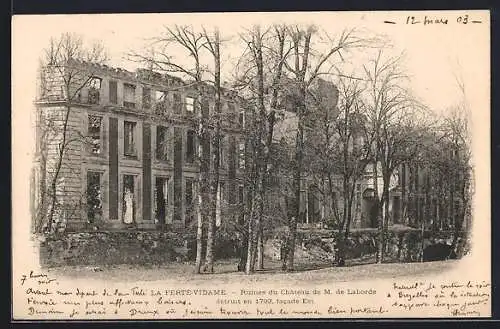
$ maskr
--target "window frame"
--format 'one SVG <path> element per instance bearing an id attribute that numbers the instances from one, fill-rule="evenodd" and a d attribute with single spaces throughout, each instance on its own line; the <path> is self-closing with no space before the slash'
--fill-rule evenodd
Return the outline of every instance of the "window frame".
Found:
<path id="1" fill-rule="evenodd" d="M 120 197 L 119 199 L 121 203 L 120 212 L 119 217 L 120 215 L 120 223 L 127 225 L 124 220 L 125 190 L 125 177 L 128 176 L 132 177 L 134 186 L 133 193 L 134 198 L 133 221 L 130 225 L 137 225 L 138 221 L 138 218 L 141 214 L 142 209 L 140 204 L 141 200 L 139 193 L 140 193 L 140 189 L 139 174 L 135 173 L 126 172 L 122 172 L 120 176 L 121 177 L 120 188 Z"/>
<path id="2" fill-rule="evenodd" d="M 186 115 L 187 115 L 191 116 L 196 114 L 196 97 L 195 97 L 191 95 L 186 95 L 184 98 L 184 105 Z"/>
<path id="3" fill-rule="evenodd" d="M 135 109 L 137 104 L 136 103 L 136 92 L 137 86 L 133 84 L 124 82 L 126 83 L 123 83 L 123 107 L 130 109 Z M 127 98 L 127 92 L 126 92 L 128 88 L 132 90 L 133 90 L 132 97 L 132 101 L 128 101 Z"/>
<path id="4" fill-rule="evenodd" d="M 186 139 L 184 157 L 185 164 L 192 165 L 196 163 L 197 153 L 197 135 L 194 129 L 188 129 L 186 132 Z M 192 159 L 188 158 L 188 154 L 189 146 L 188 148 L 189 142 L 189 136 L 192 135 L 192 151 L 189 153 L 193 153 L 191 155 Z"/>
<path id="5" fill-rule="evenodd" d="M 100 215 L 100 219 L 102 222 L 104 215 L 104 207 L 105 197 L 104 192 L 105 187 L 103 183 L 104 183 L 104 173 L 103 171 L 90 168 L 86 169 L 85 182 L 85 191 L 86 199 L 85 197 L 86 204 L 85 212 L 87 223 L 96 224 L 96 218 L 94 217 L 92 222 L 90 222 L 89 213 L 89 174 L 96 174 L 99 179 L 98 186 L 99 184 L 100 195 L 99 200 L 100 206 L 99 211 Z"/>
<path id="6" fill-rule="evenodd" d="M 142 108 L 145 109 L 150 110 L 152 107 L 153 102 L 152 101 L 152 88 L 150 87 L 143 86 L 142 89 L 142 99 L 141 97 L 142 103 Z"/>
<path id="7" fill-rule="evenodd" d="M 137 122 L 133 121 L 124 120 L 123 123 L 123 156 L 129 158 L 136 158 L 138 157 L 137 136 L 137 126 L 138 126 Z M 133 147 L 132 153 L 128 153 L 126 141 L 127 141 L 127 130 L 126 128 L 127 124 L 130 124 L 132 128 L 132 132 L 131 133 L 132 137 Z"/>
<path id="8" fill-rule="evenodd" d="M 86 132 L 87 138 L 89 138 L 92 140 L 87 147 L 87 151 L 86 153 L 91 156 L 98 157 L 102 157 L 105 155 L 104 144 L 105 146 L 104 139 L 104 121 L 105 117 L 101 114 L 87 113 L 87 117 L 86 124 L 87 131 Z M 98 134 L 92 135 L 91 134 L 89 127 L 90 129 L 90 117 L 93 117 L 100 118 L 99 135 L 99 152 L 97 153 L 92 152 L 91 148 L 92 148 L 94 144 L 92 142 L 97 135 Z"/>
<path id="9" fill-rule="evenodd" d="M 171 147 L 169 139 L 169 135 L 170 131 L 169 127 L 162 125 L 157 125 L 155 130 L 155 160 L 166 163 L 171 161 L 170 150 L 171 152 Z M 159 131 L 160 131 L 163 130 L 163 135 L 165 145 L 163 146 L 163 150 L 161 155 L 163 155 L 163 157 L 160 156 L 159 151 Z"/>
<path id="10" fill-rule="evenodd" d="M 176 92 L 175 92 L 173 93 L 172 94 L 172 103 L 174 114 L 179 115 L 181 115 L 183 106 L 182 103 L 182 97 L 180 93 Z"/>
<path id="11" fill-rule="evenodd" d="M 87 104 L 91 104 L 96 105 L 100 104 L 101 95 L 100 97 L 100 95 L 102 87 L 102 78 L 97 76 L 92 76 L 89 80 L 88 84 L 87 93 Z M 91 94 L 94 93 L 92 97 L 93 97 L 97 96 L 95 101 L 91 101 Z M 95 81 L 99 81 L 99 85 L 98 87 L 94 86 Z"/>
<path id="12" fill-rule="evenodd" d="M 109 103 L 111 104 L 118 105 L 118 81 L 114 80 L 110 80 L 108 83 L 108 91 Z M 114 93 L 112 93 L 112 90 L 114 90 Z"/>

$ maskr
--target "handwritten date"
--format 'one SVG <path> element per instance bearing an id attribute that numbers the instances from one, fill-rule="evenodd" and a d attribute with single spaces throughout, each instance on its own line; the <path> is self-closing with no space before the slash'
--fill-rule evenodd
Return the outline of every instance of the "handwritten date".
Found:
<path id="1" fill-rule="evenodd" d="M 406 17 L 405 23 L 408 25 L 413 25 L 417 24 L 424 25 L 446 25 L 454 23 L 466 25 L 472 23 L 481 23 L 481 21 L 474 20 L 470 18 L 468 14 L 464 14 L 466 15 L 461 15 L 451 19 L 447 17 L 435 16 L 436 17 L 426 15 L 422 16 L 413 16 L 411 15 Z"/>

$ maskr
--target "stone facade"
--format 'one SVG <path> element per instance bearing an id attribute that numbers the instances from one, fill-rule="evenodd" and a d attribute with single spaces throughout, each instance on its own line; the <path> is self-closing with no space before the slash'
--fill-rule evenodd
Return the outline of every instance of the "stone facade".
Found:
<path id="1" fill-rule="evenodd" d="M 36 101 L 37 119 L 37 154 L 35 162 L 34 202 L 32 206 L 36 209 L 49 185 L 58 163 L 58 146 L 61 142 L 65 114 L 69 113 L 66 137 L 67 147 L 58 177 L 57 188 L 58 201 L 56 217 L 60 227 L 67 231 L 140 229 L 155 229 L 159 226 L 186 227 L 194 220 L 194 209 L 199 171 L 199 142 L 197 134 L 199 116 L 213 116 L 214 91 L 208 85 L 204 85 L 199 92 L 193 89 L 193 85 L 178 78 L 146 70 L 131 72 L 102 65 L 80 62 L 68 63 L 68 71 L 77 69 L 82 85 L 73 87 L 74 95 L 68 96 L 61 78 L 47 68 L 43 87 Z M 242 126 L 240 100 L 234 92 L 224 89 L 222 96 L 223 115 L 228 118 L 224 120 L 220 170 L 221 192 L 219 205 L 226 200 L 236 203 L 243 170 L 238 164 Z"/>

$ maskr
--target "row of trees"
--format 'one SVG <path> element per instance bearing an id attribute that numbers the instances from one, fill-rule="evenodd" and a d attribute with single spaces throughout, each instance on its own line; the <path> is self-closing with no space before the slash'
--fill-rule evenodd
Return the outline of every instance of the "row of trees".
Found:
<path id="1" fill-rule="evenodd" d="M 200 149 L 200 174 L 198 184 L 196 273 L 214 271 L 214 249 L 216 237 L 217 196 L 219 192 L 220 147 L 224 122 L 230 119 L 222 107 L 221 96 L 228 88 L 222 81 L 229 81 L 243 99 L 246 117 L 243 135 L 245 142 L 245 192 L 244 217 L 235 219 L 233 224 L 243 233 L 239 269 L 249 273 L 264 267 L 264 231 L 277 226 L 285 226 L 286 234 L 282 266 L 285 271 L 293 271 L 298 220 L 302 215 L 299 201 L 304 180 L 313 180 L 337 223 L 338 235 L 337 265 L 344 264 L 345 242 L 349 236 L 353 213 L 356 185 L 363 179 L 367 166 L 372 165 L 373 182 L 377 207 L 378 237 L 377 260 L 382 263 L 389 218 L 389 194 L 392 180 L 401 164 L 419 162 L 429 167 L 441 178 L 452 170 L 464 205 L 460 218 L 465 218 L 469 202 L 470 160 L 466 108 L 458 108 L 443 120 L 432 117 L 427 109 L 413 97 L 407 87 L 408 78 L 403 71 L 402 57 L 386 57 L 382 39 L 361 35 L 357 30 L 345 30 L 335 37 L 313 26 L 277 25 L 268 27 L 255 26 L 229 39 L 224 39 L 217 30 L 196 29 L 190 26 L 166 27 L 163 34 L 154 38 L 150 50 L 130 54 L 131 59 L 155 71 L 181 76 L 190 82 L 197 94 L 195 106 L 202 110 L 192 122 L 196 126 Z M 100 57 L 87 58 L 89 54 L 100 55 L 93 50 L 69 54 L 64 42 L 52 42 L 51 47 L 59 47 L 64 56 L 46 60 L 45 64 L 61 66 L 71 59 L 83 59 L 100 62 Z M 288 201 L 282 222 L 272 210 L 276 202 L 275 195 L 269 188 L 269 183 L 277 173 L 285 178 L 279 189 Z M 275 126 L 286 118 L 290 111 L 294 112 L 295 120 L 291 130 L 295 138 L 276 143 Z M 228 54 L 239 59 L 232 70 L 222 69 Z M 442 145 L 450 145 L 456 149 L 453 159 L 443 156 Z M 209 85 L 214 103 L 213 111 L 208 111 L 205 95 Z M 63 138 L 58 157 L 63 163 L 67 125 L 63 125 Z M 354 61 L 358 53 L 372 53 L 370 59 L 361 63 Z M 70 115 L 72 98 L 67 98 L 66 123 Z M 235 42 L 243 51 L 236 54 L 229 49 Z M 57 194 L 54 187 L 49 189 L 54 201 Z M 65 35 L 60 40 L 71 39 L 71 35 Z M 456 230 L 460 229 L 460 221 L 456 221 Z M 57 182 L 57 173 L 52 180 Z M 53 216 L 50 211 L 49 224 Z"/>
<path id="2" fill-rule="evenodd" d="M 430 161 L 430 150 L 442 147 L 444 143 L 454 143 L 461 161 L 441 155 L 436 158 L 444 162 L 441 166 L 453 167 L 457 173 L 470 173 L 468 143 L 467 118 L 455 114 L 441 121 L 413 96 L 407 87 L 409 79 L 403 68 L 403 57 L 385 57 L 383 39 L 363 35 L 355 30 L 345 30 L 335 37 L 313 26 L 277 25 L 269 27 L 255 26 L 230 39 L 221 39 L 216 30 L 212 39 L 204 28 L 197 32 L 192 27 L 180 26 L 166 30 L 166 36 L 155 39 L 155 49 L 150 56 L 136 54 L 132 56 L 163 72 L 185 74 L 199 84 L 207 83 L 214 86 L 216 98 L 214 113 L 216 124 L 212 134 L 214 157 L 217 165 L 221 121 L 226 119 L 220 110 L 221 76 L 221 53 L 228 43 L 236 41 L 243 50 L 231 75 L 225 77 L 245 100 L 247 117 L 244 135 L 246 148 L 246 189 L 245 222 L 239 224 L 244 237 L 241 259 L 239 268 L 249 273 L 263 267 L 264 229 L 282 224 L 287 228 L 283 259 L 283 270 L 293 270 L 297 222 L 302 215 L 300 206 L 301 188 L 304 180 L 314 176 L 323 195 L 328 196 L 337 218 L 340 233 L 337 263 L 343 264 L 345 241 L 348 237 L 352 219 L 356 183 L 362 179 L 367 165 L 373 164 L 373 178 L 379 231 L 377 261 L 382 262 L 389 217 L 389 192 L 392 178 L 402 164 L 418 162 L 427 167 L 438 166 L 439 161 Z M 212 173 L 202 167 L 201 172 L 213 177 L 207 202 L 200 196 L 200 203 L 208 202 L 211 215 L 199 216 L 197 241 L 200 248 L 205 222 L 207 226 L 206 272 L 213 272 L 213 258 L 215 203 L 218 186 L 218 166 Z M 286 183 L 294 201 L 288 204 L 284 222 L 280 223 L 265 207 L 273 201 L 266 184 L 275 170 L 291 178 Z M 279 147 L 294 150 L 289 162 L 274 161 L 272 152 L 277 150 L 274 135 L 275 125 L 291 110 L 296 114 L 295 139 Z M 469 174 L 455 180 L 463 185 L 463 210 L 467 208 Z M 359 52 L 370 52 L 374 55 L 364 63 L 352 63 Z M 338 104 L 330 102 L 332 90 L 325 81 L 333 81 L 338 89 Z M 340 192 L 344 209 L 336 209 Z M 202 144 L 206 138 L 201 127 L 199 136 Z M 190 65 L 184 61 L 185 55 L 195 61 Z M 201 258 L 197 256 L 196 271 L 200 269 Z M 200 195 L 205 195 L 201 178 Z M 186 53 L 177 53 L 178 46 L 184 49 Z M 341 186 L 335 183 L 337 177 L 341 177 Z M 462 221 L 455 221 L 457 231 Z M 465 213 L 456 215 L 465 218 Z M 209 60 L 202 65 L 202 59 Z M 201 51 L 207 49 L 205 56 Z"/>

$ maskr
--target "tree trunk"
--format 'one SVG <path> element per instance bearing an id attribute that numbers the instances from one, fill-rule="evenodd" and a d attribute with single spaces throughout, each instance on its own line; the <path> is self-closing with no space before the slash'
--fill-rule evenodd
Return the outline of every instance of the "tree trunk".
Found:
<path id="1" fill-rule="evenodd" d="M 343 219 L 341 224 L 338 230 L 338 242 L 336 258 L 336 265 L 340 267 L 345 266 L 345 262 L 346 244 L 348 239 L 349 231 L 349 227 L 351 220 L 352 199 L 348 184 L 345 180 L 349 178 L 344 178 L 343 189 L 344 187 L 344 196 Z"/>
<path id="2" fill-rule="evenodd" d="M 198 203 L 197 218 L 197 224 L 196 247 L 196 252 L 195 269 L 195 273 L 198 274 L 201 272 L 202 254 L 202 250 L 203 228 L 203 222 L 204 212 L 203 208 L 202 187 L 199 183 Z"/>
<path id="3" fill-rule="evenodd" d="M 241 237 L 239 243 L 239 261 L 237 267 L 238 271 L 243 272 L 245 271 L 246 263 L 247 263 L 248 243 L 248 230 L 246 229 L 245 220 L 248 216 L 246 211 L 247 207 L 245 205 L 244 214 L 244 215 L 239 217 L 238 221 L 239 227 L 241 231 Z"/>
<path id="4" fill-rule="evenodd" d="M 216 118 L 215 133 L 213 137 L 213 142 L 214 162 L 213 167 L 214 169 L 213 178 L 210 191 L 211 193 L 211 202 L 210 207 L 211 211 L 208 223 L 207 245 L 206 256 L 205 272 L 213 273 L 214 253 L 213 249 L 215 243 L 214 239 L 216 226 L 217 206 L 217 200 L 219 193 L 219 178 L 221 139 L 221 88 L 220 53 L 219 44 L 220 44 L 218 31 L 216 28 L 214 35 L 214 40 L 210 41 L 215 69 L 214 75 L 215 101 L 214 110 L 216 114 Z"/>
<path id="5" fill-rule="evenodd" d="M 264 268 L 264 241 L 262 225 L 260 225 L 257 242 L 257 270 L 263 270 Z"/>
<path id="6" fill-rule="evenodd" d="M 383 195 L 381 200 L 379 200 L 378 189 L 378 164 L 376 160 L 375 162 L 374 168 L 373 172 L 374 186 L 375 191 L 376 213 L 378 232 L 377 241 L 377 245 L 376 262 L 380 264 L 383 262 L 384 245 L 383 240 L 384 242 L 384 227 L 383 214 L 381 214 L 381 210 L 383 206 Z"/>
<path id="7" fill-rule="evenodd" d="M 213 273 L 214 253 L 213 249 L 214 249 L 215 224 L 216 212 L 216 198 L 213 197 L 217 195 L 218 187 L 212 187 L 211 190 L 210 214 L 208 218 L 207 233 L 207 239 L 205 259 L 204 272 Z"/>
<path id="8" fill-rule="evenodd" d="M 388 243 L 386 234 L 387 235 L 389 224 L 390 215 L 389 212 L 389 181 L 384 179 L 384 193 L 383 191 L 384 197 L 383 196 L 384 201 L 383 206 L 384 206 L 383 221 L 383 248 L 387 253 L 388 251 L 389 243 Z"/>
<path id="9" fill-rule="evenodd" d="M 256 234 L 255 232 L 256 228 L 255 217 L 255 213 L 254 209 L 252 209 L 249 222 L 248 223 L 248 243 L 246 260 L 245 271 L 246 274 L 250 274 L 254 272 L 255 260 L 256 238 Z"/>
<path id="10" fill-rule="evenodd" d="M 47 214 L 46 204 L 47 200 L 46 173 L 46 158 L 43 154 L 40 164 L 40 170 L 39 181 L 34 184 L 38 184 L 37 189 L 40 193 L 40 196 L 34 196 L 39 198 L 39 202 L 37 206 L 35 219 L 34 232 L 37 233 L 42 233 L 43 229 L 43 225 L 45 221 Z"/>
<path id="11" fill-rule="evenodd" d="M 51 183 L 51 192 L 52 196 L 49 215 L 47 223 L 47 231 L 50 232 L 54 229 L 52 225 L 53 225 L 55 210 L 57 202 L 57 183 L 62 165 L 66 148 L 67 129 L 71 107 L 68 104 L 66 107 L 66 111 L 63 124 L 63 129 L 62 134 L 63 134 L 61 143 L 59 145 L 59 152 L 54 174 Z"/>
<path id="12" fill-rule="evenodd" d="M 421 234 L 420 249 L 421 257 L 420 259 L 422 263 L 424 260 L 424 256 L 425 242 L 424 238 L 425 228 L 424 223 L 425 222 L 421 221 Z"/>
<path id="13" fill-rule="evenodd" d="M 200 113 L 200 131 L 199 133 L 201 150 L 200 165 L 200 170 L 198 196 L 198 206 L 197 235 L 196 239 L 197 243 L 197 249 L 195 265 L 195 273 L 201 273 L 202 260 L 203 254 L 202 250 L 203 248 L 203 233 L 204 227 L 208 221 L 207 219 L 210 215 L 210 197 L 209 193 L 210 185 L 209 177 L 210 161 L 210 155 L 209 151 L 210 147 L 210 140 L 207 128 L 207 122 L 208 118 L 203 116 L 203 113 Z"/>
<path id="14" fill-rule="evenodd" d="M 296 238 L 297 224 L 298 221 L 301 216 L 300 208 L 301 194 L 302 166 L 303 156 L 303 124 L 302 115 L 299 116 L 298 127 L 296 137 L 296 152 L 295 156 L 296 160 L 296 170 L 294 179 L 295 199 L 295 214 L 289 220 L 289 237 L 287 240 L 287 254 L 283 264 L 283 269 L 286 271 L 293 271 L 294 267 L 294 258 Z M 300 110 L 302 114 L 304 110 Z"/>

